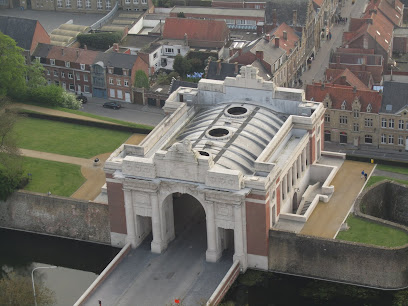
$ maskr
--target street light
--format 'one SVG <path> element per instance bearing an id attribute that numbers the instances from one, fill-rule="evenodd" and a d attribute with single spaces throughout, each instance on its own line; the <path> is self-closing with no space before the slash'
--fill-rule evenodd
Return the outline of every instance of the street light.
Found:
<path id="1" fill-rule="evenodd" d="M 33 269 L 31 275 L 32 273 L 32 283 L 34 296 L 35 306 L 37 306 L 36 295 L 35 287 L 34 282 L 34 271 L 38 269 L 46 269 L 57 268 L 57 266 L 44 266 L 42 267 L 37 267 Z"/>

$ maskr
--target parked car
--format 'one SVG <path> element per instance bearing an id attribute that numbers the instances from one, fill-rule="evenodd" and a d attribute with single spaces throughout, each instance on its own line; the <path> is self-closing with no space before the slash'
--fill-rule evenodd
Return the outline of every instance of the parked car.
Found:
<path id="1" fill-rule="evenodd" d="M 81 100 L 83 104 L 87 103 L 87 97 L 85 96 L 81 93 L 81 94 L 76 97 L 77 100 Z"/>
<path id="2" fill-rule="evenodd" d="M 108 108 L 116 109 L 120 109 L 121 108 L 121 104 L 117 102 L 111 101 L 113 102 L 107 102 L 103 104 L 103 107 Z"/>

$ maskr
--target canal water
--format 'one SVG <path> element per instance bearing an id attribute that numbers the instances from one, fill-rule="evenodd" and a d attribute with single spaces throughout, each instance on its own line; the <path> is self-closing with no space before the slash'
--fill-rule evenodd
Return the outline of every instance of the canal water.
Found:
<path id="1" fill-rule="evenodd" d="M 54 266 L 58 268 L 48 269 L 37 269 L 34 273 L 35 279 L 42 280 L 45 286 L 54 292 L 57 302 L 56 306 L 64 306 L 73 305 L 76 301 L 116 255 L 121 250 L 113 247 L 103 245 L 83 242 L 74 240 L 10 230 L 0 228 L 0 243 L 1 247 L 0 258 L 1 275 L 14 271 L 31 279 L 31 272 L 35 267 Z"/>

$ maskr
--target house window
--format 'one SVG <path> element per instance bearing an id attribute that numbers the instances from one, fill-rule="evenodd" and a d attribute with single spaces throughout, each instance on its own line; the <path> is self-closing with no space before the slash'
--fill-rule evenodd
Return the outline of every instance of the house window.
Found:
<path id="1" fill-rule="evenodd" d="M 329 130 L 325 130 L 324 133 L 324 141 L 331 141 L 331 131 Z"/>
<path id="2" fill-rule="evenodd" d="M 102 0 L 97 0 L 97 9 L 100 9 L 98 10 L 102 9 Z"/>
<path id="3" fill-rule="evenodd" d="M 389 128 L 394 128 L 394 119 L 389 119 Z"/>
<path id="4" fill-rule="evenodd" d="M 50 75 L 50 71 L 51 70 L 47 69 L 47 75 Z"/>
<path id="5" fill-rule="evenodd" d="M 77 8 L 82 8 L 82 0 L 77 0 Z"/>
<path id="6" fill-rule="evenodd" d="M 125 4 L 130 4 L 130 0 L 125 0 Z"/>
<path id="7" fill-rule="evenodd" d="M 70 62 L 68 61 L 65 62 L 65 67 L 69 68 L 70 66 Z"/>
<path id="8" fill-rule="evenodd" d="M 119 79 L 117 79 L 117 85 L 120 86 L 121 84 L 121 80 Z"/>
<path id="9" fill-rule="evenodd" d="M 66 7 L 70 8 L 71 6 L 71 0 L 66 0 Z"/>
<path id="10" fill-rule="evenodd" d="M 372 107 L 370 103 L 367 107 L 367 110 L 366 110 L 368 113 L 372 111 Z"/>
<path id="11" fill-rule="evenodd" d="M 55 65 L 55 59 L 50 59 L 50 63 L 52 66 Z"/>
<path id="12" fill-rule="evenodd" d="M 51 85 L 51 80 L 49 78 L 47 82 L 48 82 L 48 85 Z"/>
<path id="13" fill-rule="evenodd" d="M 68 74 L 68 77 L 69 79 L 73 79 L 73 75 L 70 71 Z"/>
<path id="14" fill-rule="evenodd" d="M 91 7 L 91 1 L 90 0 L 86 0 L 85 3 L 87 9 L 90 9 Z"/>
<path id="15" fill-rule="evenodd" d="M 181 49 L 176 50 L 178 51 L 178 54 L 181 54 Z"/>
<path id="16" fill-rule="evenodd" d="M 53 72 L 54 77 L 58 77 L 58 72 L 59 71 L 55 70 Z"/>
<path id="17" fill-rule="evenodd" d="M 65 90 L 66 88 L 66 83 L 64 82 L 62 82 L 62 86 Z"/>
<path id="18" fill-rule="evenodd" d="M 346 109 L 346 101 L 344 100 L 341 105 L 341 109 L 344 110 Z"/>
<path id="19" fill-rule="evenodd" d="M 78 73 L 76 73 L 76 80 L 80 80 L 80 74 Z"/>
<path id="20" fill-rule="evenodd" d="M 368 144 L 372 144 L 372 135 L 365 135 L 365 143 Z"/>
<path id="21" fill-rule="evenodd" d="M 114 99 L 115 95 L 115 90 L 114 89 L 110 89 L 110 97 L 113 97 Z"/>
<path id="22" fill-rule="evenodd" d="M 81 70 L 85 70 L 85 64 L 80 64 L 80 68 Z"/>
<path id="23" fill-rule="evenodd" d="M 108 73 L 111 74 L 113 73 L 113 68 L 108 68 Z"/>
<path id="24" fill-rule="evenodd" d="M 354 132 L 358 132 L 359 130 L 359 124 L 358 123 L 354 123 L 353 126 L 353 130 Z"/>
<path id="25" fill-rule="evenodd" d="M 122 90 L 117 90 L 117 98 L 122 99 L 123 99 L 123 97 Z"/>
<path id="26" fill-rule="evenodd" d="M 330 114 L 325 114 L 324 118 L 325 122 L 329 123 L 330 121 Z"/>
<path id="27" fill-rule="evenodd" d="M 348 120 L 347 116 L 340 116 L 340 124 L 347 124 Z"/>
<path id="28" fill-rule="evenodd" d="M 123 69 L 123 75 L 127 76 L 127 69 Z"/>
<path id="29" fill-rule="evenodd" d="M 386 136 L 387 135 L 383 134 L 381 136 L 381 144 L 386 144 Z"/>
<path id="30" fill-rule="evenodd" d="M 174 49 L 172 48 L 165 48 L 165 53 L 173 53 L 174 51 Z"/>
<path id="31" fill-rule="evenodd" d="M 157 57 L 157 52 L 153 54 L 153 58 L 156 59 Z"/>
<path id="32" fill-rule="evenodd" d="M 404 121 L 403 120 L 399 120 L 398 128 L 400 129 L 404 129 Z"/>
<path id="33" fill-rule="evenodd" d="M 85 93 L 89 93 L 89 91 L 90 87 L 87 85 L 84 86 L 84 91 Z"/>
<path id="34" fill-rule="evenodd" d="M 84 81 L 87 82 L 88 82 L 88 75 L 86 74 L 84 74 Z"/>
<path id="35" fill-rule="evenodd" d="M 69 84 L 69 89 L 70 91 L 74 91 L 75 89 L 74 84 Z"/>
<path id="36" fill-rule="evenodd" d="M 404 145 L 404 141 L 402 136 L 399 136 L 398 139 L 398 145 Z"/>
<path id="37" fill-rule="evenodd" d="M 55 85 L 59 86 L 60 82 L 59 84 L 59 81 L 55 81 Z"/>
<path id="38" fill-rule="evenodd" d="M 147 0 L 141 0 L 142 5 L 143 4 L 147 4 Z"/>
<path id="39" fill-rule="evenodd" d="M 138 4 L 140 2 L 137 0 L 133 0 L 134 5 L 135 4 Z"/>
<path id="40" fill-rule="evenodd" d="M 258 4 L 256 4 L 255 7 L 255 9 L 260 9 L 260 5 Z"/>
<path id="41" fill-rule="evenodd" d="M 354 118 L 359 118 L 359 110 L 355 109 L 354 108 L 353 113 Z"/>
<path id="42" fill-rule="evenodd" d="M 384 118 L 382 118 L 381 125 L 382 128 L 386 128 L 387 126 L 387 120 Z"/>
<path id="43" fill-rule="evenodd" d="M 57 6 L 58 8 L 62 8 L 62 0 L 58 0 L 57 2 Z"/>
<path id="44" fill-rule="evenodd" d="M 64 78 L 65 78 L 65 72 L 63 71 L 61 71 L 61 77 Z"/>
<path id="45" fill-rule="evenodd" d="M 106 0 L 106 9 L 109 10 L 111 9 L 111 1 L 110 0 Z"/>
<path id="46" fill-rule="evenodd" d="M 373 119 L 371 118 L 365 118 L 365 127 L 372 127 L 373 125 Z"/>
<path id="47" fill-rule="evenodd" d="M 128 80 L 124 80 L 124 86 L 128 87 L 129 85 L 128 84 Z"/>
<path id="48" fill-rule="evenodd" d="M 109 78 L 109 84 L 113 84 L 113 78 Z"/>
<path id="49" fill-rule="evenodd" d="M 347 143 L 347 133 L 343 132 L 340 132 L 340 143 Z"/>
<path id="50" fill-rule="evenodd" d="M 391 144 L 395 143 L 394 142 L 394 136 L 393 135 L 389 135 L 388 139 L 388 143 Z"/>

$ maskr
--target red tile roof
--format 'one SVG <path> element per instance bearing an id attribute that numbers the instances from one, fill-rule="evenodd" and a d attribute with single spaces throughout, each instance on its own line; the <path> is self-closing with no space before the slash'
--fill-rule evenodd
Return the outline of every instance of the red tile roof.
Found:
<path id="1" fill-rule="evenodd" d="M 280 26 L 270 33 L 271 37 L 273 35 L 280 38 L 280 45 L 279 43 L 280 48 L 284 49 L 288 55 L 291 53 L 291 48 L 292 50 L 295 48 L 295 44 L 299 42 L 299 37 L 296 33 L 293 28 L 288 25 L 284 22 L 280 25 Z M 287 37 L 286 41 L 283 37 L 284 37 L 283 32 L 286 31 Z"/>
<path id="2" fill-rule="evenodd" d="M 318 102 L 322 102 L 328 94 L 332 102 L 332 109 L 341 109 L 343 101 L 346 101 L 346 108 L 344 109 L 351 111 L 352 109 L 352 104 L 355 98 L 358 97 L 361 104 L 361 111 L 365 112 L 370 103 L 372 108 L 371 113 L 378 113 L 381 106 L 382 96 L 379 92 L 371 90 L 365 89 L 358 89 L 354 92 L 353 87 L 341 85 L 331 84 L 325 84 L 323 88 L 322 83 L 315 83 L 311 85 L 307 85 L 306 90 L 306 100 L 312 100 Z"/>
<path id="3" fill-rule="evenodd" d="M 223 41 L 227 38 L 229 34 L 229 30 L 226 25 L 225 21 L 211 20 L 206 20 L 183 18 L 167 18 L 165 22 L 163 34 L 163 38 L 172 39 L 184 39 L 186 33 L 189 40 L 195 40 L 217 42 Z"/>
<path id="4" fill-rule="evenodd" d="M 314 3 L 320 7 L 321 7 L 324 0 L 313 0 Z"/>
<path id="5" fill-rule="evenodd" d="M 378 10 L 376 11 L 381 11 L 392 23 L 397 26 L 400 26 L 402 21 L 402 11 L 403 5 L 399 0 L 395 0 L 395 6 L 392 5 L 392 3 L 385 0 L 377 0 L 375 1 L 371 0 L 366 9 L 365 14 L 364 12 L 364 17 L 369 17 L 373 11 Z"/>
<path id="6" fill-rule="evenodd" d="M 46 58 L 59 60 L 79 63 L 84 64 L 89 64 L 89 65 L 93 63 L 96 57 L 100 52 L 96 51 L 80 49 L 81 48 L 76 48 L 56 46 L 53 45 Z"/>
<path id="7" fill-rule="evenodd" d="M 343 70 L 339 69 L 326 69 L 326 77 L 328 81 L 329 82 L 334 84 L 347 85 L 352 87 L 356 87 L 358 89 L 368 89 L 368 87 L 361 81 L 358 78 L 355 74 L 348 69 L 347 68 Z"/>

